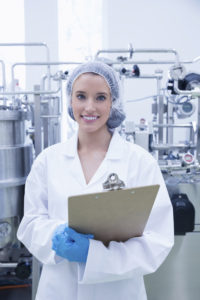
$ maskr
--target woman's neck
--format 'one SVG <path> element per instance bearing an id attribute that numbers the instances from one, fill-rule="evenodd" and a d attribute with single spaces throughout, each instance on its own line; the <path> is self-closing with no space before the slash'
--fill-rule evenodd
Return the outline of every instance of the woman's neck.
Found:
<path id="1" fill-rule="evenodd" d="M 99 151 L 103 151 L 107 152 L 110 142 L 112 136 L 108 129 L 106 128 L 107 129 L 100 130 L 97 132 L 90 133 L 82 131 L 79 128 L 78 137 L 78 151 L 83 151 L 83 152 L 87 151 L 87 152 L 99 150 Z"/>

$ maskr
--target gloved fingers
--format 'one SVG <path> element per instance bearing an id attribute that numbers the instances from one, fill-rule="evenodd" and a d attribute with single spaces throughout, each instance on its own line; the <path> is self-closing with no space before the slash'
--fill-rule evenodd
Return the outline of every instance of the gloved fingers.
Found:
<path id="1" fill-rule="evenodd" d="M 66 223 L 64 224 L 62 224 L 58 226 L 55 230 L 53 234 L 53 236 L 61 234 L 65 232 L 65 228 L 69 225 Z"/>
<path id="2" fill-rule="evenodd" d="M 55 243 L 59 243 L 61 240 L 66 239 L 68 239 L 66 238 L 68 237 L 63 234 L 57 234 L 53 236 L 52 241 Z"/>
<path id="3" fill-rule="evenodd" d="M 79 241 L 81 237 L 82 238 L 93 239 L 94 237 L 94 235 L 92 234 L 84 234 L 80 233 L 69 227 L 66 227 L 65 231 L 68 235 L 70 237 L 73 239 L 75 240 L 73 241 Z"/>
<path id="4" fill-rule="evenodd" d="M 80 235 L 89 239 L 94 239 L 94 235 L 92 234 L 84 234 L 80 233 Z"/>
<path id="5" fill-rule="evenodd" d="M 52 251 L 53 249 L 56 253 L 58 255 L 63 257 L 63 253 L 65 253 L 71 250 L 72 249 L 73 249 L 75 242 L 70 240 L 67 240 L 64 236 L 63 238 L 52 240 L 53 241 L 52 246 Z"/>

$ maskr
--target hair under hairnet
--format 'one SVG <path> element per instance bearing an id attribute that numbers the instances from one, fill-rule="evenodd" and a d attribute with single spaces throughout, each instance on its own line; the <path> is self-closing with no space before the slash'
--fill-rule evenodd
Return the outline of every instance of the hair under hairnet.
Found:
<path id="1" fill-rule="evenodd" d="M 68 108 L 68 112 L 71 118 L 75 120 L 74 117 L 72 108 L 71 104 L 71 100 L 73 85 L 75 81 L 81 74 L 88 73 L 94 73 L 99 75 L 103 77 L 106 81 L 110 89 L 111 94 L 112 104 L 109 118 L 107 122 L 107 126 L 112 129 L 117 127 L 124 121 L 125 117 L 125 113 L 123 107 L 121 96 L 121 88 L 119 80 L 118 75 L 114 69 L 106 64 L 102 62 L 96 61 L 92 61 L 80 65 L 73 70 L 68 79 L 67 86 Z"/>

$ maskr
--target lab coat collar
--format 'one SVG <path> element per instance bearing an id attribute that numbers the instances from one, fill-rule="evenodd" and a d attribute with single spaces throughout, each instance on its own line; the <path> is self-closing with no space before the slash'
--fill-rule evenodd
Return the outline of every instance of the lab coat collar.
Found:
<path id="1" fill-rule="evenodd" d="M 123 149 L 124 147 L 124 142 L 123 140 L 116 129 L 115 130 L 111 139 L 107 154 L 106 153 L 106 158 L 109 159 L 119 159 L 123 157 L 124 153 Z M 78 131 L 76 131 L 72 137 L 66 142 L 66 146 L 64 150 L 63 154 L 69 157 L 75 157 L 77 153 L 78 134 Z"/>

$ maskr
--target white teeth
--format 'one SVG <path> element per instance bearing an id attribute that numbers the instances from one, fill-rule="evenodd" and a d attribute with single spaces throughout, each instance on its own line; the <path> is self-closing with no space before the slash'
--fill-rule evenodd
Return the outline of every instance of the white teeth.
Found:
<path id="1" fill-rule="evenodd" d="M 89 120 L 96 120 L 98 118 L 96 117 L 83 116 L 84 119 Z"/>

